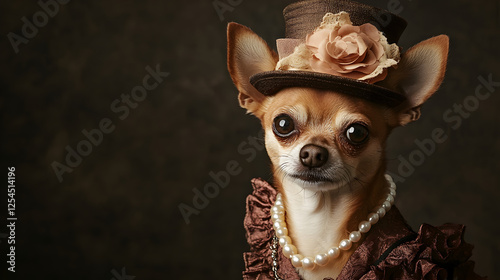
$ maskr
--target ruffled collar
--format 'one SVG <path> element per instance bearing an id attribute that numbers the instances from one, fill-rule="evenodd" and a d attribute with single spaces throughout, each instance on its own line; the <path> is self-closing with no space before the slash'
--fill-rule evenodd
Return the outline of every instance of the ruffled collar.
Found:
<path id="1" fill-rule="evenodd" d="M 410 279 L 446 279 L 455 275 L 459 279 L 483 279 L 473 272 L 474 263 L 468 260 L 472 254 L 472 246 L 463 240 L 465 227 L 463 225 L 447 224 L 439 227 L 435 227 L 425 224 L 420 227 L 418 234 L 411 230 L 397 208 L 393 207 L 371 230 L 367 235 L 365 239 L 353 253 L 336 280 L 349 279 L 385 279 L 389 278 Z M 243 279 L 275 279 L 271 269 L 272 260 L 270 247 L 274 233 L 270 216 L 270 210 L 276 198 L 277 192 L 271 185 L 260 179 L 253 179 L 252 184 L 254 189 L 252 194 L 247 197 L 246 204 L 246 215 L 244 221 L 247 240 L 251 248 L 250 252 L 244 252 L 245 269 L 243 273 Z M 281 250 L 278 250 L 278 258 L 279 274 L 283 279 L 292 280 L 297 280 L 301 279 L 289 260 L 282 255 Z"/>

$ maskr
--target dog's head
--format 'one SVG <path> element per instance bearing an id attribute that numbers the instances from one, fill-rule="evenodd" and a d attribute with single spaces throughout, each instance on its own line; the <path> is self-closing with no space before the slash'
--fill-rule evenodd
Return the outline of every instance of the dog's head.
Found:
<path id="1" fill-rule="evenodd" d="M 230 23 L 228 27 L 228 68 L 232 79 L 239 91 L 239 101 L 241 106 L 260 119 L 265 132 L 266 148 L 273 165 L 275 178 L 279 182 L 292 181 L 306 188 L 321 190 L 338 189 L 356 182 L 368 182 L 380 169 L 385 168 L 384 157 L 385 142 L 392 129 L 418 119 L 420 115 L 420 107 L 437 89 L 443 80 L 446 64 L 448 48 L 448 37 L 443 35 L 426 40 L 409 49 L 402 57 L 397 69 L 391 69 L 386 79 L 382 82 L 384 87 L 405 93 L 407 100 L 396 108 L 378 104 L 359 98 L 332 91 L 301 87 L 286 88 L 271 96 L 266 96 L 257 91 L 249 82 L 249 78 L 256 73 L 274 70 L 278 60 L 277 56 L 258 35 L 242 25 Z"/>

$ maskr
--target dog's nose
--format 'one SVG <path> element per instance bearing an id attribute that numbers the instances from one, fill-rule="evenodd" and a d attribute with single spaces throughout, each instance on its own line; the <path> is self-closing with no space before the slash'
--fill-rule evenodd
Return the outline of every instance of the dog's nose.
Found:
<path id="1" fill-rule="evenodd" d="M 302 148 L 300 152 L 300 158 L 303 165 L 310 168 L 320 167 L 326 163 L 328 159 L 328 151 L 326 148 L 312 144 L 308 144 L 303 147 Z"/>

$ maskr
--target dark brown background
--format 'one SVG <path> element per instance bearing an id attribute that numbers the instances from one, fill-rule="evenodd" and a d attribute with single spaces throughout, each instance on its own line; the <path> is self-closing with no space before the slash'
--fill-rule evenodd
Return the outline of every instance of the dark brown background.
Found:
<path id="1" fill-rule="evenodd" d="M 17 177 L 17 275 L 22 279 L 113 279 L 112 269 L 142 279 L 239 279 L 242 266 L 242 252 L 247 249 L 242 225 L 246 195 L 251 192 L 250 181 L 252 177 L 270 178 L 268 159 L 264 151 L 247 163 L 248 154 L 238 153 L 238 145 L 259 133 L 259 122 L 238 107 L 235 89 L 226 70 L 226 46 L 225 29 L 228 21 L 236 21 L 250 27 L 270 43 L 285 34 L 281 10 L 290 1 L 231 1 L 239 4 L 219 17 L 210 0 L 198 1 L 69 1 L 28 43 L 19 45 L 19 53 L 15 54 L 7 38 L 9 31 L 21 35 L 22 17 L 30 19 L 40 8 L 35 1 L 3 1 L 0 5 L 1 35 L 0 110 L 2 126 L 1 161 L 6 179 L 6 166 L 15 166 Z M 500 150 L 498 110 L 500 87 L 455 130 L 443 118 L 444 112 L 474 93 L 480 75 L 500 82 L 498 51 L 500 42 L 500 4 L 494 0 L 466 1 L 400 0 L 401 14 L 410 23 L 399 44 L 405 49 L 431 36 L 444 33 L 451 37 L 449 68 L 444 85 L 424 108 L 421 120 L 395 132 L 390 141 L 388 156 L 393 173 L 397 173 L 400 157 L 408 158 L 417 147 L 413 140 L 428 138 L 434 128 L 442 127 L 449 137 L 400 185 L 396 203 L 413 227 L 425 222 L 436 225 L 446 222 L 467 224 L 466 239 L 475 245 L 474 255 L 479 273 L 495 279 L 500 273 L 498 258 L 500 254 L 500 225 L 498 221 L 500 194 L 498 154 Z M 66 145 L 74 147 L 85 138 L 80 131 L 97 128 L 102 118 L 110 118 L 116 127 L 72 172 L 63 175 L 64 181 L 59 183 L 51 166 L 52 161 L 64 162 Z M 198 214 L 191 216 L 190 224 L 185 223 L 178 209 L 180 203 L 192 204 L 193 188 L 201 189 L 212 180 L 208 172 L 223 170 L 231 159 L 237 161 L 243 170 Z M 122 121 L 109 105 L 123 93 L 129 94 L 133 87 L 141 84 L 148 65 L 154 68 L 158 64 L 171 75 Z M 6 238 L 0 238 L 1 275 L 6 275 Z M 4 186 L 1 196 L 0 224 L 5 224 L 6 190 Z M 365 0 L 366 3 L 386 8 L 389 1 Z M 1 225 L 0 234 L 7 230 Z"/>

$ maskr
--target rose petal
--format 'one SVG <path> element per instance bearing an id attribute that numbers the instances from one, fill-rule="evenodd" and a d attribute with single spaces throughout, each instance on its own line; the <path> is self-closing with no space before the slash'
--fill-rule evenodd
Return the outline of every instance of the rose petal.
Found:
<path id="1" fill-rule="evenodd" d="M 378 65 L 377 61 L 375 57 L 375 56 L 371 50 L 370 49 L 367 53 L 367 57 L 364 59 L 362 63 L 356 63 L 348 65 L 342 66 L 346 70 L 355 70 L 359 71 L 358 68 L 369 69 L 373 69 L 369 72 L 365 72 L 368 71 L 366 70 L 360 71 L 366 74 L 372 73 L 374 69 L 376 69 Z"/>
<path id="2" fill-rule="evenodd" d="M 342 37 L 338 36 L 338 32 L 337 30 L 333 30 L 329 33 L 328 37 L 328 41 L 331 42 L 335 41 L 341 38 Z"/>
<path id="3" fill-rule="evenodd" d="M 348 54 L 356 54 L 359 56 L 360 53 L 358 48 L 363 47 L 363 45 L 361 46 L 358 44 L 357 38 L 352 39 L 354 40 L 350 40 L 346 41 L 347 48 L 346 48 L 345 52 Z M 350 37 L 349 39 L 351 39 Z"/>
<path id="4" fill-rule="evenodd" d="M 344 37 L 345 36 L 351 33 L 358 33 L 360 32 L 360 28 L 359 26 L 345 25 L 338 30 L 338 36 Z"/>
<path id="5" fill-rule="evenodd" d="M 370 74 L 376 70 L 378 66 L 378 63 L 374 64 L 368 65 L 359 64 L 353 65 L 348 65 L 353 68 L 355 68 L 350 71 L 354 71 L 359 72 L 365 74 L 365 76 Z"/>
<path id="6" fill-rule="evenodd" d="M 373 46 L 374 45 L 379 43 L 375 41 L 365 34 L 361 33 L 359 35 L 363 41 L 367 46 L 368 49 L 372 48 Z"/>
<path id="7" fill-rule="evenodd" d="M 374 54 L 377 59 L 378 60 L 379 60 L 385 55 L 385 51 L 384 47 L 380 44 L 379 43 L 375 43 L 371 49 L 372 50 Z"/>
<path id="8" fill-rule="evenodd" d="M 326 48 L 326 44 L 329 42 L 325 39 L 319 43 L 318 48 L 318 52 L 313 56 L 315 56 L 319 59 L 325 61 L 330 61 L 330 57 L 331 57 L 328 53 Z"/>
<path id="9" fill-rule="evenodd" d="M 317 30 L 311 34 L 306 36 L 306 45 L 309 46 L 318 48 L 321 42 L 325 40 L 329 35 L 330 32 L 331 34 L 331 31 L 327 29 L 321 29 Z"/>
<path id="10" fill-rule="evenodd" d="M 358 54 L 361 55 L 365 54 L 366 50 L 370 47 L 371 43 L 370 45 L 371 42 L 367 42 L 363 37 L 364 36 L 357 36 L 356 41 L 357 41 L 358 49 Z"/>
<path id="11" fill-rule="evenodd" d="M 341 70 L 339 66 L 335 64 L 322 61 L 318 59 L 313 58 L 310 62 L 311 68 L 313 71 L 331 74 L 336 76 L 338 71 Z"/>
<path id="12" fill-rule="evenodd" d="M 353 53 L 355 54 L 352 54 L 345 56 L 338 60 L 338 64 L 343 65 L 349 65 L 355 63 L 356 63 L 357 60 L 359 60 L 359 55 L 357 53 Z"/>
<path id="13" fill-rule="evenodd" d="M 368 50 L 367 53 L 365 60 L 362 62 L 367 65 L 372 65 L 376 63 L 377 63 L 378 66 L 378 61 L 376 56 L 375 55 L 372 50 Z"/>
<path id="14" fill-rule="evenodd" d="M 335 41 L 327 43 L 327 48 L 328 54 L 332 57 L 336 59 L 339 59 L 346 55 L 347 43 L 341 40 L 335 40 Z"/>
<path id="15" fill-rule="evenodd" d="M 378 42 L 380 39 L 380 32 L 374 25 L 367 23 L 360 26 L 360 31 L 365 34 L 369 37 L 376 42 Z"/>
<path id="16" fill-rule="evenodd" d="M 364 60 L 366 56 L 367 52 L 366 50 L 365 53 L 364 53 L 356 59 L 357 60 L 352 63 L 362 63 Z"/>

